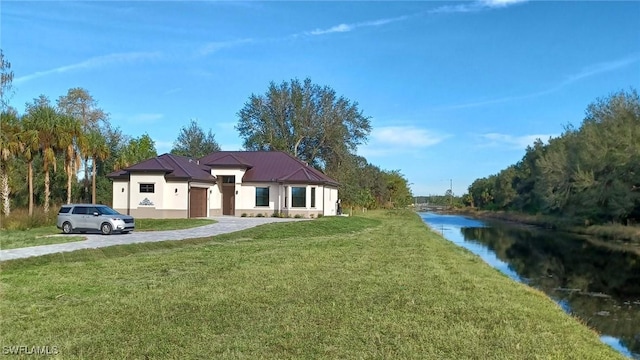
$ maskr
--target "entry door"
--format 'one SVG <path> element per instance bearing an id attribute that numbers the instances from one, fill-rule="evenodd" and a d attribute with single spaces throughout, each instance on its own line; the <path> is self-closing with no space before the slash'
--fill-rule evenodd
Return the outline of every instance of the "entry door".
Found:
<path id="1" fill-rule="evenodd" d="M 227 186 L 223 185 L 222 197 L 223 211 L 223 215 L 235 215 L 235 186 Z"/>
<path id="2" fill-rule="evenodd" d="M 207 217 L 207 188 L 198 188 L 192 187 L 190 190 L 190 208 L 189 215 L 191 218 L 202 217 Z"/>

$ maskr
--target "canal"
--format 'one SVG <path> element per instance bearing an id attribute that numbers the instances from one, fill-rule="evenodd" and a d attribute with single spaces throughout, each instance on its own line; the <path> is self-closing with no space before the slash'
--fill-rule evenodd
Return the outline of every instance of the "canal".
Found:
<path id="1" fill-rule="evenodd" d="M 640 257 L 637 252 L 626 250 L 620 246 L 607 246 L 595 238 L 545 230 L 533 227 L 495 221 L 478 220 L 456 215 L 448 215 L 425 212 L 419 215 L 433 230 L 441 233 L 447 239 L 479 256 L 487 263 L 513 279 L 527 284 L 544 292 L 555 301 L 567 312 L 578 318 L 601 334 L 601 340 L 630 358 L 640 359 Z"/>

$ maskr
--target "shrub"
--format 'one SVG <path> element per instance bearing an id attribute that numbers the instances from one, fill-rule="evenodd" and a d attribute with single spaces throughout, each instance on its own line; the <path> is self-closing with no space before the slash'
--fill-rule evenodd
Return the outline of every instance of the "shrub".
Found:
<path id="1" fill-rule="evenodd" d="M 308 215 L 310 216 L 309 217 L 312 219 L 314 218 L 314 214 L 312 213 Z"/>
<path id="2" fill-rule="evenodd" d="M 242 212 L 241 217 L 247 217 L 247 213 L 243 213 Z"/>
<path id="3" fill-rule="evenodd" d="M 260 217 L 261 218 L 265 216 L 261 213 L 258 213 L 257 212 L 256 217 Z"/>
<path id="4" fill-rule="evenodd" d="M 270 216 L 275 218 L 279 217 L 279 213 L 277 211 L 275 212 Z"/>
<path id="5" fill-rule="evenodd" d="M 304 216 L 300 214 L 297 214 L 293 217 L 296 218 L 304 218 Z"/>
<path id="6" fill-rule="evenodd" d="M 322 218 L 324 215 L 321 213 L 319 213 L 317 217 L 320 218 Z"/>

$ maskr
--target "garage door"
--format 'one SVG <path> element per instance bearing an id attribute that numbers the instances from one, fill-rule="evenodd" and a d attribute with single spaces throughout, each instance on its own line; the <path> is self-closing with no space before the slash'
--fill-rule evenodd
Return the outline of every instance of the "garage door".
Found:
<path id="1" fill-rule="evenodd" d="M 190 188 L 190 206 L 189 217 L 193 218 L 200 217 L 207 217 L 207 188 Z"/>

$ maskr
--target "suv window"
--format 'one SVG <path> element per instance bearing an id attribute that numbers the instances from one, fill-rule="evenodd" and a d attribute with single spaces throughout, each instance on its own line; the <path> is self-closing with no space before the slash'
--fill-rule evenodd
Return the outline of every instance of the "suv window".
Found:
<path id="1" fill-rule="evenodd" d="M 59 211 L 59 213 L 69 213 L 71 209 L 71 207 L 61 207 Z"/>
<path id="2" fill-rule="evenodd" d="M 77 206 L 76 208 L 75 206 L 72 212 L 74 214 L 87 214 L 87 208 L 83 206 Z"/>

